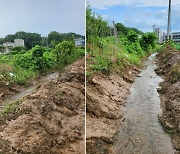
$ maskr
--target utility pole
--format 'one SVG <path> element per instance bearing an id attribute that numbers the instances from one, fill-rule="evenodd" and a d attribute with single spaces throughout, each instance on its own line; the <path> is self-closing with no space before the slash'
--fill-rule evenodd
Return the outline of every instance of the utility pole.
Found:
<path id="1" fill-rule="evenodd" d="M 43 35 L 41 35 L 42 41 L 41 39 L 41 44 L 43 47 Z"/>
<path id="2" fill-rule="evenodd" d="M 117 33 L 115 23 L 113 20 L 113 27 L 115 40 L 115 43 L 117 43 Z"/>
<path id="3" fill-rule="evenodd" d="M 115 23 L 113 20 L 113 24 L 114 36 L 117 37 L 117 33 Z"/>
<path id="4" fill-rule="evenodd" d="M 167 39 L 168 41 L 172 38 L 170 38 L 171 28 L 171 0 L 169 0 L 169 4 L 168 15 L 168 22 L 167 35 Z"/>

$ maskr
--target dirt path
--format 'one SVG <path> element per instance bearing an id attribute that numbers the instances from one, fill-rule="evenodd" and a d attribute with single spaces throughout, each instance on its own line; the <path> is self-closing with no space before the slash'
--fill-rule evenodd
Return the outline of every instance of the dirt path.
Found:
<path id="1" fill-rule="evenodd" d="M 123 124 L 120 128 L 116 143 L 114 147 L 116 154 L 122 153 L 125 154 L 146 154 L 144 153 L 153 154 L 173 154 L 174 152 L 170 138 L 169 134 L 166 134 L 161 125 L 158 121 L 158 116 L 161 112 L 160 105 L 160 100 L 159 95 L 157 91 L 158 85 L 162 80 L 155 72 L 156 66 L 154 62 L 156 54 L 152 54 L 148 59 L 146 63 L 147 67 L 145 68 L 135 80 L 131 88 L 131 92 L 127 100 L 125 110 L 126 108 L 125 120 Z"/>
<path id="2" fill-rule="evenodd" d="M 4 101 L 0 103 L 0 113 L 3 109 L 8 103 L 15 102 L 22 99 L 26 96 L 30 95 L 38 90 L 38 89 L 40 85 L 48 83 L 53 80 L 57 80 L 59 75 L 59 73 L 57 72 L 56 72 L 49 74 L 42 78 L 35 82 L 37 83 L 33 85 L 18 93 L 12 96 L 11 96 Z"/>

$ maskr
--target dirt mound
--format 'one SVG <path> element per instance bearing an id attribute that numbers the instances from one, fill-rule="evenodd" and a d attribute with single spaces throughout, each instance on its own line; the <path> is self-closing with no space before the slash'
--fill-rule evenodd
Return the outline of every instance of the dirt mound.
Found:
<path id="1" fill-rule="evenodd" d="M 160 94 L 163 111 L 162 115 L 159 116 L 159 118 L 162 123 L 165 127 L 167 131 L 171 134 L 172 138 L 172 142 L 174 146 L 177 150 L 180 150 L 180 51 L 178 51 L 170 47 L 167 47 L 163 49 L 158 53 L 158 66 L 157 73 L 161 75 L 163 75 L 162 76 L 164 80 L 161 84 L 161 89 L 159 90 Z"/>
<path id="2" fill-rule="evenodd" d="M 100 73 L 94 73 L 88 78 L 87 83 L 87 102 L 86 106 L 87 112 L 86 128 L 87 150 L 87 154 L 102 153 L 112 153 L 111 148 L 114 142 L 114 137 L 118 130 L 119 126 L 123 121 L 123 107 L 129 93 L 130 87 L 132 82 L 136 75 L 138 71 L 136 67 L 127 68 L 126 73 L 122 73 L 125 75 L 120 77 L 117 73 L 112 73 L 109 75 L 104 75 Z"/>
<path id="3" fill-rule="evenodd" d="M 41 85 L 37 91 L 31 95 L 28 96 L 21 100 L 21 104 L 12 112 L 6 116 L 1 116 L 0 121 L 0 153 L 7 154 L 27 153 L 36 154 L 58 154 L 69 153 L 67 154 L 75 153 L 79 154 L 84 153 L 84 103 L 85 99 L 84 97 L 85 93 L 84 84 L 85 77 L 84 76 L 84 58 L 67 67 L 66 71 L 60 75 L 58 80 L 54 80 L 46 84 Z"/>

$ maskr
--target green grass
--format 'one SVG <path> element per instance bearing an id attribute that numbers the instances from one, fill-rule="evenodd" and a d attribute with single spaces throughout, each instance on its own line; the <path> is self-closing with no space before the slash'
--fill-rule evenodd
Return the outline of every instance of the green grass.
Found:
<path id="1" fill-rule="evenodd" d="M 174 49 L 180 50 L 180 43 L 178 43 L 171 41 L 170 43 L 171 47 L 176 48 Z"/>
<path id="2" fill-rule="evenodd" d="M 3 115 L 7 115 L 12 112 L 16 109 L 19 104 L 20 106 L 21 101 L 17 101 L 8 103 L 7 104 L 4 108 L 1 113 Z"/>
<path id="3" fill-rule="evenodd" d="M 180 50 L 180 44 L 178 43 L 176 43 L 176 49 L 179 50 Z"/>
<path id="4" fill-rule="evenodd" d="M 106 37 L 104 38 L 99 38 L 93 42 L 95 44 L 91 44 L 90 47 L 87 47 L 87 51 L 90 55 L 91 58 L 88 59 L 90 67 L 91 70 L 96 71 L 107 72 L 120 70 L 130 65 L 141 65 L 142 59 L 147 55 L 158 50 L 159 47 L 156 47 L 155 49 L 148 52 L 146 52 L 141 49 L 141 51 L 137 52 L 128 52 L 128 51 L 124 45 L 123 46 L 119 39 L 115 40 L 115 38 L 113 37 Z"/>

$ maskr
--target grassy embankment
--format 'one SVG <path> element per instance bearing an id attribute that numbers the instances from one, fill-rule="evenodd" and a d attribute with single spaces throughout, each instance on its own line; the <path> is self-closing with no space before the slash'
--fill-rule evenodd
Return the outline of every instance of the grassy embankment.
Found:
<path id="1" fill-rule="evenodd" d="M 100 71 L 105 73 L 110 72 L 116 72 L 121 74 L 126 68 L 131 66 L 132 65 L 141 66 L 142 64 L 142 60 L 146 57 L 152 53 L 157 51 L 158 50 L 160 46 L 156 45 L 153 48 L 150 44 L 147 49 L 142 49 L 139 42 L 137 42 L 134 44 L 127 40 L 125 42 L 124 37 L 121 41 L 118 39 L 113 38 L 115 37 L 106 37 L 102 38 L 99 38 L 97 43 L 92 45 L 91 43 L 87 43 L 87 51 L 89 55 L 88 61 L 89 65 L 89 70 L 87 71 L 87 75 L 91 74 L 89 73 L 91 72 L 95 72 Z"/>
<path id="2" fill-rule="evenodd" d="M 125 69 L 131 65 L 141 65 L 141 60 L 151 53 L 158 50 L 159 47 L 156 42 L 157 36 L 153 33 L 144 33 L 138 30 L 138 29 L 126 27 L 122 23 L 117 23 L 115 26 L 117 30 L 117 37 L 114 37 L 114 29 L 99 15 L 93 12 L 89 5 L 86 10 L 86 24 L 87 22 L 86 31 L 87 40 L 88 66 L 87 75 L 90 75 L 92 71 L 97 71 L 106 72 L 115 71 L 121 73 L 123 69 Z"/>

